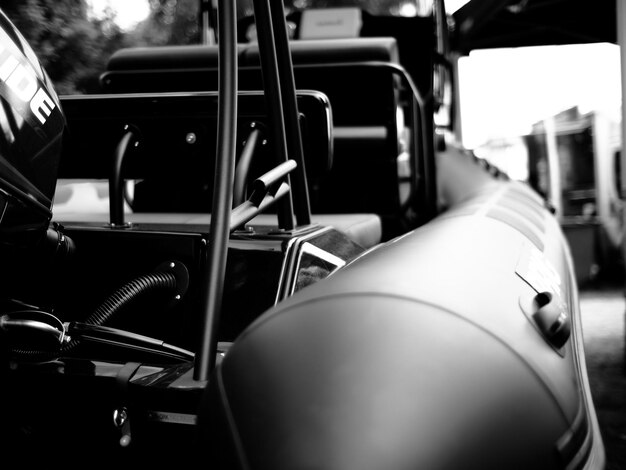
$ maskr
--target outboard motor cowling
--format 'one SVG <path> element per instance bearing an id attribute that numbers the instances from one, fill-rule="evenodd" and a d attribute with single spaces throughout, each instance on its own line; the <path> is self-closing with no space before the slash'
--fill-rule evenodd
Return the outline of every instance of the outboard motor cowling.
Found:
<path id="1" fill-rule="evenodd" d="M 66 119 L 51 81 L 32 49 L 7 16 L 0 10 L 0 259 L 4 267 L 0 276 L 2 312 L 11 311 L 14 303 L 34 305 L 43 308 L 49 307 L 55 287 L 62 279 L 59 260 L 73 249 L 71 240 L 63 234 L 57 224 L 51 224 L 53 202 L 61 153 L 66 127 Z"/>
<path id="2" fill-rule="evenodd" d="M 0 12 L 0 230 L 0 249 L 3 253 L 8 246 L 27 246 L 39 242 L 46 233 L 52 215 L 51 210 L 54 194 L 63 133 L 65 128 L 65 118 L 50 80 L 29 45 L 5 14 Z"/>

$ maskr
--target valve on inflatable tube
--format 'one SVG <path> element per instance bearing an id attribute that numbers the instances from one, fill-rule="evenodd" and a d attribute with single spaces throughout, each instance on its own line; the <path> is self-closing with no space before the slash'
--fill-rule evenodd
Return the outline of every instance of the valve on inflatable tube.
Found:
<path id="1" fill-rule="evenodd" d="M 571 321 L 564 305 L 551 293 L 547 291 L 538 293 L 534 298 L 533 303 L 533 308 L 534 312 L 532 316 L 538 328 L 546 340 L 553 346 L 558 349 L 562 348 L 568 340 L 571 334 Z"/>

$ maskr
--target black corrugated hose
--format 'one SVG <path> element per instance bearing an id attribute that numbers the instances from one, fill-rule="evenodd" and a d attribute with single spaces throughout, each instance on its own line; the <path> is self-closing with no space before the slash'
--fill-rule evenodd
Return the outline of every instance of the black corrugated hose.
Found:
<path id="1" fill-rule="evenodd" d="M 167 271 L 159 271 L 140 276 L 132 280 L 120 288 L 107 298 L 85 321 L 85 323 L 101 326 L 106 322 L 116 313 L 140 295 L 159 290 L 169 290 L 176 291 L 177 287 L 177 277 L 173 272 Z M 67 353 L 79 344 L 80 339 L 72 340 L 61 348 L 59 352 L 53 352 L 17 349 L 12 352 L 19 354 L 33 357 L 42 356 L 58 355 L 58 353 Z"/>
<path id="2" fill-rule="evenodd" d="M 119 310 L 139 295 L 160 289 L 166 289 L 175 290 L 177 286 L 176 276 L 171 272 L 157 272 L 141 276 L 131 281 L 119 289 L 103 302 L 87 319 L 84 323 L 99 325 L 103 325 L 113 315 Z"/>
<path id="3" fill-rule="evenodd" d="M 156 272 L 141 276 L 127 283 L 107 298 L 85 321 L 85 323 L 101 326 L 110 319 L 113 315 L 138 296 L 153 291 L 163 289 L 176 290 L 177 286 L 177 280 L 175 275 L 171 272 Z M 79 340 L 71 340 L 68 344 L 61 348 L 62 353 L 68 352 L 78 344 Z"/>

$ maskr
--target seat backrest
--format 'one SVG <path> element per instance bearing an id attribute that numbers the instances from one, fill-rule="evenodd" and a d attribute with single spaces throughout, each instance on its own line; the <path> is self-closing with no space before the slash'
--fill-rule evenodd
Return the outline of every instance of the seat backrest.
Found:
<path id="1" fill-rule="evenodd" d="M 401 81 L 393 68 L 400 63 L 396 40 L 391 37 L 349 38 L 326 40 L 295 40 L 290 43 L 296 88 L 322 91 L 329 99 L 332 107 L 334 147 L 332 169 L 329 173 L 307 172 L 312 213 L 340 213 L 371 212 L 382 216 L 384 238 L 398 235 L 404 225 L 398 222 L 405 214 L 407 196 L 400 194 L 401 178 L 398 171 L 403 152 L 399 137 L 403 130 L 399 128 L 398 117 Z M 217 90 L 217 46 L 195 45 L 121 49 L 112 56 L 101 79 L 103 89 L 108 92 L 177 91 Z M 258 90 L 262 88 L 259 48 L 256 43 L 238 44 L 239 76 L 238 87 L 243 90 Z"/>
<path id="2" fill-rule="evenodd" d="M 114 154 L 128 128 L 134 132 L 138 145 L 130 149 L 124 158 L 122 178 L 137 180 L 133 210 L 143 212 L 211 212 L 216 146 L 218 97 L 216 91 L 191 93 L 83 95 L 61 97 L 68 124 L 68 136 L 64 145 L 59 174 L 60 179 L 110 179 L 112 170 Z M 297 97 L 307 145 L 304 150 L 304 158 L 310 162 L 307 166 L 312 174 L 328 172 L 332 156 L 331 115 L 328 99 L 321 92 L 300 90 Z M 262 92 L 239 92 L 238 147 L 240 151 L 253 129 L 260 130 L 262 139 L 268 137 L 262 133 L 267 126 L 266 103 Z M 259 145 L 248 174 L 250 181 L 260 176 L 278 163 L 267 146 Z"/>
<path id="3" fill-rule="evenodd" d="M 298 40 L 290 43 L 297 89 L 320 90 L 330 98 L 333 108 L 333 118 L 335 126 L 388 123 L 389 119 L 389 107 L 394 97 L 392 83 L 388 81 L 389 74 L 377 73 L 374 67 L 363 68 L 364 63 L 400 64 L 396 40 L 390 37 L 375 38 L 355 38 L 328 40 Z M 103 91 L 108 93 L 190 91 L 216 91 L 217 87 L 218 46 L 190 45 L 185 46 L 139 47 L 118 50 L 112 55 L 107 65 L 107 70 L 100 78 Z M 238 61 L 240 69 L 239 88 L 246 90 L 262 90 L 259 49 L 256 43 L 238 44 Z"/>
<path id="4" fill-rule="evenodd" d="M 178 45 L 176 46 L 144 47 L 133 47 L 120 49 L 111 56 L 107 64 L 107 70 L 101 75 L 101 81 L 104 91 L 111 92 L 142 91 L 152 84 L 146 83 L 125 81 L 126 78 L 141 76 L 149 77 L 151 72 L 179 72 L 184 72 L 217 70 L 218 62 L 218 47 L 207 45 Z M 289 42 L 294 66 L 320 64 L 360 63 L 366 61 L 375 61 L 399 64 L 399 56 L 396 40 L 391 37 L 378 37 L 374 38 L 348 38 L 328 40 L 301 40 Z M 257 43 L 239 43 L 238 48 L 238 59 L 240 67 L 260 66 L 259 49 Z M 170 81 L 156 84 L 160 89 L 167 88 L 171 91 L 177 91 L 182 88 L 186 91 L 195 90 L 178 75 L 170 77 Z M 129 89 L 141 83 L 141 89 Z"/>

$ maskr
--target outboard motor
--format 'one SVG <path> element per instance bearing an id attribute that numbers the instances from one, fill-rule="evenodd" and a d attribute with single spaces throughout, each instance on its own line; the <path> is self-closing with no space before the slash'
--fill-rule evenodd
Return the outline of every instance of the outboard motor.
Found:
<path id="1" fill-rule="evenodd" d="M 60 232 L 58 226 L 51 227 L 52 207 L 62 143 L 66 122 L 60 103 L 49 78 L 27 42 L 4 13 L 0 12 L 0 254 L 3 266 L 1 298 L 3 302 L 20 300 L 28 302 L 36 300 L 27 292 L 39 291 L 32 285 L 53 270 L 52 261 L 56 259 L 58 253 L 71 251 L 71 241 Z"/>

